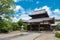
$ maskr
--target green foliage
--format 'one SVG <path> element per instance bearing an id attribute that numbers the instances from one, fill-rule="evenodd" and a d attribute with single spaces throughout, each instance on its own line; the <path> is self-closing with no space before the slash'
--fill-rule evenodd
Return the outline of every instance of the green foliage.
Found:
<path id="1" fill-rule="evenodd" d="M 60 33 L 58 32 L 56 32 L 55 35 L 55 37 L 60 38 Z"/>
<path id="2" fill-rule="evenodd" d="M 60 25 L 59 26 L 58 24 L 57 29 L 60 30 Z"/>
<path id="3" fill-rule="evenodd" d="M 3 33 L 8 32 L 12 29 L 13 31 L 20 30 L 22 25 L 24 26 L 24 30 L 27 30 L 27 24 L 25 23 L 21 20 L 17 23 L 16 22 L 12 22 L 4 20 L 0 20 L 0 32 L 5 32 Z"/>
<path id="4" fill-rule="evenodd" d="M 10 30 L 11 26 L 12 25 L 8 24 L 10 23 L 5 20 L 0 20 L 0 32 L 8 32 Z"/>
<path id="5" fill-rule="evenodd" d="M 56 22 L 60 22 L 60 20 L 55 20 Z"/>
<path id="6" fill-rule="evenodd" d="M 12 9 L 10 9 L 10 7 L 14 8 L 15 4 L 14 5 L 14 0 L 0 0 L 0 15 L 6 14 L 5 15 L 4 17 L 8 19 L 11 19 L 9 18 L 10 16 L 9 14 L 13 14 L 14 12 L 14 10 Z M 6 15 L 7 17 L 5 17 Z M 8 16 L 9 16 L 9 17 L 8 17 Z"/>
<path id="7" fill-rule="evenodd" d="M 24 30 L 27 30 L 27 25 L 28 24 L 24 23 L 23 22 Z"/>
<path id="8" fill-rule="evenodd" d="M 23 20 L 21 18 L 17 23 L 20 25 L 18 26 L 22 26 L 23 24 Z"/>
<path id="9" fill-rule="evenodd" d="M 21 19 L 17 22 L 21 29 L 22 24 L 24 26 L 24 30 L 27 30 L 27 25 L 28 24 L 24 23 L 22 19 Z"/>
<path id="10" fill-rule="evenodd" d="M 17 23 L 13 22 L 12 24 L 12 28 L 14 31 L 19 30 L 20 30 L 20 27 Z"/>
<path id="11" fill-rule="evenodd" d="M 7 21 L 5 19 L 7 19 L 11 20 L 12 15 L 11 17 L 10 14 L 13 15 L 14 14 L 14 10 L 9 8 L 12 8 L 10 7 L 15 8 L 14 0 L 0 0 L 0 32 L 8 32 L 10 30 L 11 26 L 11 24 Z M 5 20 L 3 20 L 1 16 L 3 16 L 4 19 Z M 3 15 L 3 13 L 5 15 L 4 17 Z"/>

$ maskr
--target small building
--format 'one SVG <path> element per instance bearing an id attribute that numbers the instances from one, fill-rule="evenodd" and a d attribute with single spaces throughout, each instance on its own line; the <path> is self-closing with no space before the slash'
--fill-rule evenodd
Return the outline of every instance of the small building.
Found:
<path id="1" fill-rule="evenodd" d="M 39 10 L 35 11 L 31 14 L 28 15 L 33 18 L 27 21 L 24 22 L 28 24 L 28 28 L 27 26 L 28 30 L 33 31 L 42 31 L 40 30 L 46 31 L 44 30 L 48 31 L 46 30 L 52 30 L 52 28 L 55 28 L 57 24 L 55 24 L 55 19 L 54 18 L 50 18 L 47 12 L 47 11 L 44 10 L 46 9 L 41 9 L 43 10 Z"/>

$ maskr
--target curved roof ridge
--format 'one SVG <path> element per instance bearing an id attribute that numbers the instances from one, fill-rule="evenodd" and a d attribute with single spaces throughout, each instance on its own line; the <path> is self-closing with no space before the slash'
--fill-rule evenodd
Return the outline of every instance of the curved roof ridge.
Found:
<path id="1" fill-rule="evenodd" d="M 46 12 L 48 12 L 44 9 L 40 10 L 39 10 L 32 12 L 34 13 L 28 14 L 31 15 L 43 14 Z"/>

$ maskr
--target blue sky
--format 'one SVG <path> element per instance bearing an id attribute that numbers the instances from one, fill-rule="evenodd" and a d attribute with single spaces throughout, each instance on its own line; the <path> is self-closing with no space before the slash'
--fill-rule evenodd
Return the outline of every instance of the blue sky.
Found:
<path id="1" fill-rule="evenodd" d="M 55 19 L 60 19 L 60 0 L 14 0 L 16 5 L 16 8 L 14 10 L 16 13 L 14 19 L 13 17 L 13 21 L 17 21 L 22 18 L 22 19 L 27 20 L 31 18 L 27 15 L 29 14 L 35 11 L 35 10 L 46 9 L 46 10 L 48 13 L 50 17 L 55 17 Z"/>

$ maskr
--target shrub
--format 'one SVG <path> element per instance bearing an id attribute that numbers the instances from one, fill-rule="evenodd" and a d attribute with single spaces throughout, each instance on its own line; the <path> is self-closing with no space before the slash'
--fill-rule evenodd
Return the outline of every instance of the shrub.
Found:
<path id="1" fill-rule="evenodd" d="M 28 24 L 24 23 L 23 22 L 24 30 L 27 30 L 27 25 Z"/>
<path id="2" fill-rule="evenodd" d="M 22 26 L 23 24 L 23 20 L 21 19 L 17 22 L 19 26 Z"/>
<path id="3" fill-rule="evenodd" d="M 60 25 L 59 26 L 58 24 L 57 29 L 60 30 Z"/>
<path id="4" fill-rule="evenodd" d="M 24 26 L 24 30 L 27 30 L 27 25 L 28 24 L 24 23 L 22 19 L 21 19 L 17 22 L 21 29 L 22 24 Z"/>
<path id="5" fill-rule="evenodd" d="M 56 32 L 55 35 L 55 37 L 60 38 L 60 33 L 58 32 Z"/>
<path id="6" fill-rule="evenodd" d="M 9 24 L 10 23 L 5 20 L 0 20 L 0 32 L 5 32 L 3 33 L 9 32 L 11 25 Z"/>
<path id="7" fill-rule="evenodd" d="M 12 23 L 12 28 L 14 31 L 19 30 L 20 30 L 20 26 L 16 23 L 14 23 L 16 22 Z"/>

